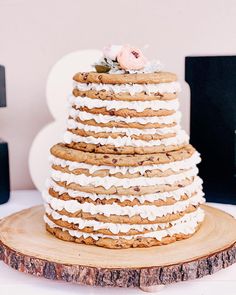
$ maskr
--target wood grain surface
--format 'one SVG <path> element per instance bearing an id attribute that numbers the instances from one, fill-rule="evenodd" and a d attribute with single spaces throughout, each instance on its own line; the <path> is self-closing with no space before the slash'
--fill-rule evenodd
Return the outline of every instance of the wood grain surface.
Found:
<path id="1" fill-rule="evenodd" d="M 191 238 L 168 245 L 148 248 L 122 249 L 109 249 L 93 246 L 83 245 L 62 241 L 46 232 L 43 217 L 43 206 L 32 207 L 14 214 L 0 221 L 0 259 L 13 268 L 23 272 L 55 280 L 60 280 L 96 286 L 143 287 L 167 284 L 175 282 L 198 278 L 215 272 L 236 262 L 236 220 L 231 216 L 223 211 L 205 205 L 201 207 L 206 211 L 206 217 L 199 231 Z"/>

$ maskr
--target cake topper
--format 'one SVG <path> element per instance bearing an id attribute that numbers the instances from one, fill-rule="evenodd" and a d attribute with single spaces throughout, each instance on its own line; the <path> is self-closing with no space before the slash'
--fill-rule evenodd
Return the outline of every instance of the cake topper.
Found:
<path id="1" fill-rule="evenodd" d="M 156 60 L 150 61 L 146 58 L 141 50 L 135 47 L 125 44 L 127 45 L 110 45 L 103 48 L 103 57 L 96 63 L 93 65 L 98 73 L 115 73 L 119 74 L 128 73 L 152 73 L 161 71 L 161 66 L 160 62 Z"/>

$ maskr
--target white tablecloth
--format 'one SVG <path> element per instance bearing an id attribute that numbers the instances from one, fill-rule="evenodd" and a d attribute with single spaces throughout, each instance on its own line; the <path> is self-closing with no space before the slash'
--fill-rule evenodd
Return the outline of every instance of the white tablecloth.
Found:
<path id="1" fill-rule="evenodd" d="M 39 278 L 24 274 L 12 269 L 4 264 L 3 262 L 0 262 L 0 294 L 7 295 L 19 294 L 30 295 L 55 295 L 81 294 L 96 295 L 116 295 L 143 294 L 145 293 L 138 289 L 102 288 L 83 286 L 67 283 L 55 281 L 51 281 L 43 278 Z M 180 294 L 201 295 L 211 294 L 218 295 L 236 295 L 236 263 L 228 268 L 220 271 L 212 276 L 207 276 L 201 279 L 187 282 L 183 282 L 167 286 L 159 293 L 162 295 L 176 295 Z M 40 193 L 36 191 L 16 191 L 12 193 L 10 201 L 6 204 L 0 206 L 0 218 L 12 213 L 28 207 L 42 203 Z M 231 205 L 211 204 L 228 212 L 236 217 L 236 206 Z"/>

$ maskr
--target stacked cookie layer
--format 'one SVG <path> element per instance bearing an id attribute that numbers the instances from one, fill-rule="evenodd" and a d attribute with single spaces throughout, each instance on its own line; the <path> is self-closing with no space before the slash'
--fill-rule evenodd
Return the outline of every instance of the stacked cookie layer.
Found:
<path id="1" fill-rule="evenodd" d="M 197 176 L 198 172 L 196 165 L 201 161 L 198 153 L 188 142 L 188 135 L 180 128 L 180 121 L 179 102 L 177 97 L 180 87 L 174 74 L 161 72 L 150 74 L 100 74 L 91 72 L 89 73 L 79 73 L 74 76 L 74 85 L 73 94 L 70 99 L 70 110 L 67 129 L 63 143 L 55 145 L 51 150 L 51 164 L 52 168 L 51 177 L 48 183 L 48 191 L 44 194 L 46 211 L 45 218 L 47 230 L 59 238 L 66 240 L 112 248 L 145 247 L 165 244 L 191 236 L 199 227 L 204 217 L 204 211 L 198 206 L 204 202 L 201 179 Z"/>

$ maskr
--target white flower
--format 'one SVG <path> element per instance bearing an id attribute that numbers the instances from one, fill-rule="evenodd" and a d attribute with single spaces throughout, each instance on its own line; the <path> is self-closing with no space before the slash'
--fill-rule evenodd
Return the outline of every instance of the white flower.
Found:
<path id="1" fill-rule="evenodd" d="M 104 47 L 103 50 L 104 57 L 110 59 L 114 61 L 118 58 L 117 57 L 123 46 L 119 45 L 111 45 Z"/>
<path id="2" fill-rule="evenodd" d="M 159 62 L 161 61 L 153 60 L 151 61 L 149 61 L 146 65 L 143 70 L 144 73 L 152 73 L 161 71 L 162 67 L 161 63 Z"/>

